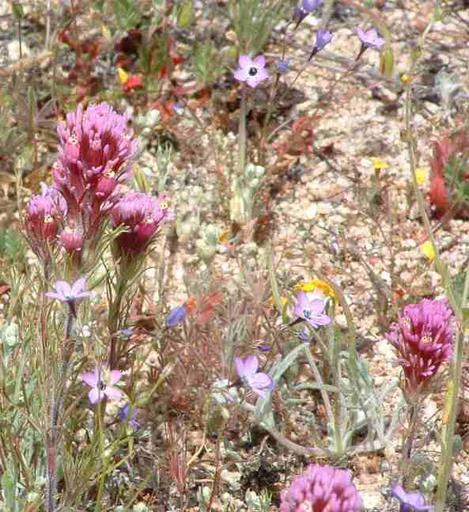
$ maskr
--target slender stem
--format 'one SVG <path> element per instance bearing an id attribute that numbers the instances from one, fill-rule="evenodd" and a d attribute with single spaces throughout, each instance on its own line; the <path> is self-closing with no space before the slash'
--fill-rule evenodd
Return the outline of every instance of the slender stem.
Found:
<path id="1" fill-rule="evenodd" d="M 247 106 L 246 99 L 246 90 L 243 85 L 241 96 L 240 115 L 239 119 L 238 140 L 238 180 L 244 175 L 246 158 L 246 141 L 247 137 L 246 128 Z"/>
<path id="2" fill-rule="evenodd" d="M 411 404 L 409 412 L 409 425 L 408 430 L 403 443 L 402 458 L 402 468 L 401 468 L 403 480 L 405 483 L 410 473 L 411 465 L 411 461 L 412 451 L 414 443 L 415 435 L 418 429 L 420 409 L 420 402 L 417 397 L 417 402 Z"/>
<path id="3" fill-rule="evenodd" d="M 56 388 L 55 395 L 52 402 L 51 411 L 51 422 L 49 431 L 47 437 L 47 477 L 46 508 L 47 512 L 53 512 L 56 510 L 57 480 L 57 463 L 58 441 L 58 422 L 66 381 L 66 377 L 68 366 L 73 350 L 73 346 L 71 338 L 75 315 L 75 305 L 70 304 L 66 323 L 63 355 L 61 363 L 61 369 Z"/>

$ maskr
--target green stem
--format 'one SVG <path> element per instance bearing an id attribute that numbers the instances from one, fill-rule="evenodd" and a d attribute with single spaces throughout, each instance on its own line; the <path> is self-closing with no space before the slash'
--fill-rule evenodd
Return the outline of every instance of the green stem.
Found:
<path id="1" fill-rule="evenodd" d="M 239 119 L 238 140 L 238 179 L 240 180 L 244 174 L 245 169 L 246 157 L 246 142 L 247 138 L 246 127 L 247 107 L 246 94 L 246 90 L 243 85 L 241 96 L 240 115 Z"/>

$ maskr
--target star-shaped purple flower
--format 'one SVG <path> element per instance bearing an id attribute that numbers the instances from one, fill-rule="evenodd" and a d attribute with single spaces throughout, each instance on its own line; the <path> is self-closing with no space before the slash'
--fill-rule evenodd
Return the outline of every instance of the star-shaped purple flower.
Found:
<path id="1" fill-rule="evenodd" d="M 86 278 L 79 278 L 71 285 L 61 279 L 54 284 L 55 291 L 46 293 L 47 297 L 58 300 L 67 304 L 75 317 L 76 315 L 76 306 L 79 301 L 92 295 L 92 292 L 86 290 Z"/>
<path id="2" fill-rule="evenodd" d="M 238 68 L 234 74 L 234 78 L 241 82 L 245 82 L 252 88 L 257 87 L 260 83 L 268 78 L 269 74 L 266 68 L 266 61 L 264 55 L 259 55 L 253 59 L 248 55 L 240 55 L 238 62 Z"/>
<path id="3" fill-rule="evenodd" d="M 358 37 L 362 44 L 363 49 L 372 48 L 377 50 L 381 49 L 385 42 L 384 38 L 380 36 L 375 28 L 371 28 L 365 31 L 359 26 L 356 31 Z"/>
<path id="4" fill-rule="evenodd" d="M 329 325 L 331 323 L 331 319 L 325 312 L 325 301 L 321 296 L 316 293 L 311 293 L 301 292 L 297 294 L 294 310 L 294 314 L 298 317 L 308 322 L 313 328 L 317 328 L 321 326 Z"/>
<path id="5" fill-rule="evenodd" d="M 235 357 L 235 365 L 238 376 L 252 389 L 252 391 L 263 398 L 265 398 L 267 391 L 272 390 L 274 387 L 273 379 L 267 374 L 262 372 L 258 372 L 259 361 L 256 355 L 251 355 L 243 359 L 244 358 Z"/>
<path id="6" fill-rule="evenodd" d="M 425 498 L 422 493 L 417 491 L 411 492 L 406 492 L 400 484 L 394 483 L 391 487 L 391 493 L 392 497 L 396 498 L 400 503 L 400 508 L 399 512 L 425 512 L 432 511 L 434 507 L 427 503 Z"/>
<path id="7" fill-rule="evenodd" d="M 106 397 L 112 400 L 117 400 L 121 398 L 123 394 L 121 390 L 114 386 L 118 382 L 122 379 L 122 373 L 118 370 L 110 370 L 98 367 L 91 372 L 85 372 L 80 375 L 81 380 L 91 387 L 88 396 L 91 404 L 96 404 Z"/>

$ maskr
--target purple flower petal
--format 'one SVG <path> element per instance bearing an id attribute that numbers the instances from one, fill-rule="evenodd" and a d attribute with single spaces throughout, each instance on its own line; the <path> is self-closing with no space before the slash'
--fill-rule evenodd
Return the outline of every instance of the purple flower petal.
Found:
<path id="1" fill-rule="evenodd" d="M 100 370 L 96 369 L 91 372 L 86 372 L 81 374 L 80 376 L 81 380 L 91 387 L 96 387 L 99 381 L 99 371 Z"/>
<path id="2" fill-rule="evenodd" d="M 121 390 L 115 387 L 111 386 L 106 386 L 104 390 L 104 394 L 111 400 L 119 400 L 122 396 L 123 394 Z"/>
<path id="3" fill-rule="evenodd" d="M 95 404 L 102 400 L 104 398 L 104 394 L 99 391 L 98 388 L 92 388 L 89 392 L 88 394 L 89 400 L 91 404 Z"/>
<path id="4" fill-rule="evenodd" d="M 113 370 L 111 371 L 110 371 L 108 380 L 109 384 L 113 385 L 120 381 L 122 377 L 122 372 L 118 370 Z"/>

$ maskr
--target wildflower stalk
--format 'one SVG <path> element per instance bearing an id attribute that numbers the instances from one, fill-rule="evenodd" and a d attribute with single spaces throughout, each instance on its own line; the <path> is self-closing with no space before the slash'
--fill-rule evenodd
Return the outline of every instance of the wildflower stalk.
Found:
<path id="1" fill-rule="evenodd" d="M 238 140 L 238 180 L 242 177 L 244 173 L 246 162 L 246 141 L 247 137 L 246 128 L 247 106 L 246 89 L 243 85 L 241 94 L 240 115 L 239 119 Z"/>
<path id="2" fill-rule="evenodd" d="M 54 512 L 56 508 L 57 480 L 57 462 L 58 440 L 58 422 L 66 381 L 66 377 L 68 366 L 72 353 L 72 341 L 71 339 L 75 315 L 73 308 L 69 306 L 65 330 L 64 350 L 61 364 L 61 368 L 56 391 L 52 402 L 50 427 L 47 438 L 47 485 L 46 508 L 47 512 Z"/>
<path id="3" fill-rule="evenodd" d="M 469 269 L 467 269 L 463 296 L 460 304 L 456 299 L 447 267 L 440 257 L 439 251 L 434 238 L 429 218 L 426 210 L 423 196 L 417 182 L 416 171 L 415 142 L 413 136 L 411 123 L 412 117 L 412 101 L 410 84 L 407 84 L 405 99 L 405 121 L 406 135 L 413 188 L 421 218 L 428 238 L 432 244 L 435 253 L 434 268 L 439 273 L 448 300 L 456 316 L 458 331 L 454 345 L 453 359 L 450 367 L 449 378 L 446 394 L 441 439 L 441 450 L 437 481 L 435 512 L 444 512 L 447 488 L 453 460 L 453 450 L 458 398 L 461 381 L 461 372 L 463 356 L 463 349 L 465 338 L 464 333 L 467 322 L 464 318 L 463 311 L 467 303 L 469 288 Z M 422 36 L 421 48 L 425 37 L 433 24 L 433 19 Z M 409 76 L 411 76 L 416 64 L 415 59 Z"/>

